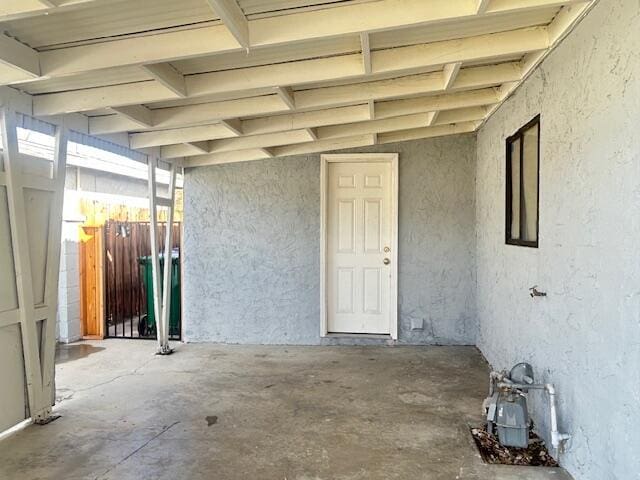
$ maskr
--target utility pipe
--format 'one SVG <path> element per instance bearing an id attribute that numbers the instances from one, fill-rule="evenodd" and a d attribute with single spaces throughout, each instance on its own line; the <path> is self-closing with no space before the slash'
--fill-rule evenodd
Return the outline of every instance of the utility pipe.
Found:
<path id="1" fill-rule="evenodd" d="M 554 385 L 549 383 L 545 384 L 520 384 L 509 381 L 505 378 L 503 378 L 497 385 L 498 388 L 515 389 L 525 390 L 530 389 L 541 390 L 545 390 L 549 398 L 549 404 L 551 428 L 551 444 L 554 449 L 558 450 L 563 442 L 571 438 L 569 434 L 559 432 L 557 418 L 556 393 Z M 492 372 L 491 377 L 491 385 L 490 390 L 493 390 L 493 378 L 500 378 L 500 374 L 496 372 Z"/>

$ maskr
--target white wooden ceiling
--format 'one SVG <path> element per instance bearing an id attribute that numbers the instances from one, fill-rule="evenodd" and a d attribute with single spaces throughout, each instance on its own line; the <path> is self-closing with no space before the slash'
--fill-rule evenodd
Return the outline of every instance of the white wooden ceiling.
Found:
<path id="1" fill-rule="evenodd" d="M 88 117 L 90 134 L 126 136 L 131 148 L 155 148 L 161 157 L 190 166 L 255 159 L 401 141 L 474 131 L 590 8 L 593 1 L 559 0 L 180 0 L 3 0 L 0 4 L 0 72 L 0 82 L 33 96 L 33 113 L 38 116 L 79 113 Z"/>

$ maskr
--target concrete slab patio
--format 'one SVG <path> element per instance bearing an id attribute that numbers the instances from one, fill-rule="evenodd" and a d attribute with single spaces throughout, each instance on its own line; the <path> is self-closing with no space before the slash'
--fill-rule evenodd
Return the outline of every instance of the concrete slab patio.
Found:
<path id="1" fill-rule="evenodd" d="M 475 347 L 328 347 L 179 345 L 171 357 L 154 356 L 155 342 L 113 340 L 97 342 L 85 342 L 59 347 L 57 371 L 58 405 L 55 412 L 63 417 L 46 426 L 31 426 L 3 441 L 0 451 L 0 478 L 25 480 L 66 479 L 226 479 L 297 480 L 407 479 L 416 480 L 489 479 L 570 480 L 562 469 L 516 468 L 483 465 L 469 435 L 469 426 L 481 423 L 480 404 L 486 392 L 488 365 Z"/>

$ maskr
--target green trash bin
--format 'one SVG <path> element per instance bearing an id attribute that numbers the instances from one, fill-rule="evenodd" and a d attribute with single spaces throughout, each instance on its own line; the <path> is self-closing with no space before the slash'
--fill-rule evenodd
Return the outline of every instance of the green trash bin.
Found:
<path id="1" fill-rule="evenodd" d="M 153 283 L 152 262 L 152 256 L 143 256 L 138 259 L 141 266 L 143 282 L 146 290 L 147 306 L 147 315 L 141 318 L 138 328 L 140 337 L 156 336 L 156 325 L 152 283 Z M 179 339 L 180 335 L 181 304 L 180 285 L 180 265 L 179 252 L 175 249 L 172 253 L 171 290 L 171 301 L 169 323 L 169 336 Z M 162 283 L 164 268 L 164 256 L 160 255 L 159 259 Z M 163 290 L 161 286 L 161 295 Z"/>

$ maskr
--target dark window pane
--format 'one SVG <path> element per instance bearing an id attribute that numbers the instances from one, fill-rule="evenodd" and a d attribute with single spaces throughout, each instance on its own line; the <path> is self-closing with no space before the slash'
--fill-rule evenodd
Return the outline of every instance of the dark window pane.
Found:
<path id="1" fill-rule="evenodd" d="M 520 239 L 520 138 L 511 143 L 511 215 L 510 238 L 515 239 Z"/>
<path id="2" fill-rule="evenodd" d="M 507 191 L 506 220 L 506 237 L 507 243 L 526 246 L 538 247 L 538 232 L 539 166 L 539 117 L 536 118 L 523 127 L 507 139 L 507 172 L 506 185 Z"/>
<path id="3" fill-rule="evenodd" d="M 538 134 L 539 126 L 536 124 L 523 133 L 523 205 L 521 222 L 523 226 L 522 233 L 522 240 L 531 241 L 537 241 L 538 197 Z"/>

